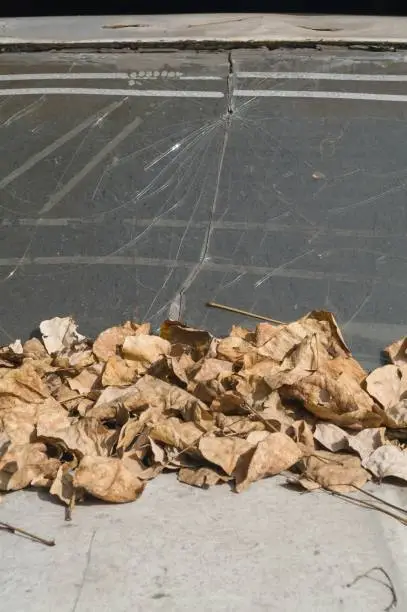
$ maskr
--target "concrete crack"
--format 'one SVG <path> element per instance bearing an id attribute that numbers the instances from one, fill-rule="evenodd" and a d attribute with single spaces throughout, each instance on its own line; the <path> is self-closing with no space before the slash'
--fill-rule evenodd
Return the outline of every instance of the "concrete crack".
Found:
<path id="1" fill-rule="evenodd" d="M 228 64 L 229 70 L 227 78 L 227 91 L 226 95 L 227 103 L 227 112 L 230 116 L 234 111 L 234 99 L 235 79 L 236 81 L 232 52 L 229 52 L 228 57 Z"/>
<path id="2" fill-rule="evenodd" d="M 234 99 L 235 77 L 232 52 L 228 53 L 228 73 L 226 81 L 226 112 L 223 119 L 224 132 L 222 146 L 220 154 L 214 194 L 210 211 L 208 223 L 204 238 L 199 260 L 185 280 L 176 295 L 171 301 L 169 308 L 169 318 L 173 320 L 181 320 L 185 307 L 185 293 L 191 286 L 204 265 L 209 252 L 211 236 L 213 231 L 215 215 L 219 196 L 221 176 L 223 169 L 225 154 L 229 138 L 232 116 L 234 112 Z"/>

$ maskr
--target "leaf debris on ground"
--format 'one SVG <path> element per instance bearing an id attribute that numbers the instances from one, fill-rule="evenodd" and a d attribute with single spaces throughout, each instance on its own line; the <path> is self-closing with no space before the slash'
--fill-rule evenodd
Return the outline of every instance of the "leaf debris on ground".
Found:
<path id="1" fill-rule="evenodd" d="M 331 312 L 314 311 L 292 323 L 260 322 L 253 330 L 234 326 L 227 338 L 215 338 L 206 330 L 194 329 L 176 321 L 164 321 L 158 335 L 152 334 L 149 323 L 126 322 L 103 331 L 94 342 L 79 333 L 71 317 L 51 319 L 40 324 L 42 339 L 33 338 L 22 344 L 19 340 L 0 349 L 0 491 L 8 492 L 30 487 L 44 487 L 71 509 L 87 495 L 115 504 L 137 500 L 150 480 L 164 471 L 177 471 L 180 482 L 204 488 L 227 481 L 237 493 L 246 489 L 255 481 L 291 470 L 299 486 L 309 490 L 321 488 L 341 494 L 361 489 L 368 480 L 392 477 L 407 481 L 407 338 L 400 339 L 385 349 L 390 362 L 368 374 L 353 357 Z"/>

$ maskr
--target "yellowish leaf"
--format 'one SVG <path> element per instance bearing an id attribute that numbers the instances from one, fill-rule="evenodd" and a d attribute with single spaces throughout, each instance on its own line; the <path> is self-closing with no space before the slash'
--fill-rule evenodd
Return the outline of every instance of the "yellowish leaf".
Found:
<path id="1" fill-rule="evenodd" d="M 172 344 L 178 344 L 192 348 L 194 358 L 197 359 L 207 354 L 212 338 L 212 336 L 206 331 L 189 327 L 177 321 L 165 320 L 161 326 L 160 331 L 160 336 Z"/>
<path id="2" fill-rule="evenodd" d="M 137 374 L 137 367 L 132 361 L 127 361 L 116 355 L 115 355 L 108 358 L 102 377 L 102 384 L 104 387 L 111 386 L 127 386 L 135 381 Z"/>
<path id="3" fill-rule="evenodd" d="M 128 336 L 124 341 L 122 351 L 125 358 L 133 361 L 139 365 L 137 369 L 139 373 L 142 373 L 161 357 L 170 353 L 171 347 L 170 343 L 166 340 L 157 336 L 145 335 Z"/>
<path id="4" fill-rule="evenodd" d="M 245 466 L 240 468 L 236 477 L 236 491 L 240 492 L 244 490 L 252 483 L 263 478 L 281 473 L 283 471 L 288 469 L 298 462 L 302 456 L 302 452 L 295 442 L 290 437 L 283 433 L 269 433 L 267 437 L 258 443 L 253 453 L 247 462 L 245 461 Z"/>
<path id="5" fill-rule="evenodd" d="M 114 356 L 122 346 L 126 337 L 141 334 L 149 334 L 150 330 L 150 324 L 146 323 L 138 324 L 128 321 L 120 326 L 115 326 L 105 330 L 98 336 L 93 345 L 93 352 L 100 361 L 108 361 L 109 358 Z"/>
<path id="6" fill-rule="evenodd" d="M 401 391 L 401 373 L 398 367 L 394 365 L 386 365 L 372 371 L 365 381 L 365 387 L 370 396 L 374 398 L 386 410 L 395 405 L 399 399 Z"/>
<path id="7" fill-rule="evenodd" d="M 209 488 L 211 486 L 223 483 L 229 481 L 230 477 L 220 474 L 213 469 L 206 467 L 196 468 L 182 467 L 178 473 L 178 481 L 187 484 L 205 489 Z"/>
<path id="8" fill-rule="evenodd" d="M 48 458 L 45 445 L 41 443 L 33 443 L 34 444 L 11 445 L 0 460 L 0 490 L 7 491 L 23 489 L 34 482 L 44 478 L 51 479 L 55 478 L 60 464 L 58 460 Z"/>
<path id="9" fill-rule="evenodd" d="M 361 465 L 359 457 L 341 453 L 331 453 L 328 451 L 314 451 L 316 452 L 312 455 L 303 458 L 305 469 L 304 478 L 307 479 L 323 488 L 338 492 L 344 493 L 355 490 L 355 487 L 362 488 L 370 478 L 369 474 Z M 303 479 L 299 482 L 303 485 Z"/>
<path id="10" fill-rule="evenodd" d="M 205 435 L 199 441 L 199 450 L 204 458 L 208 461 L 222 468 L 226 474 L 231 475 L 235 469 L 238 461 L 243 455 L 253 448 L 251 444 L 245 440 L 233 437 L 222 438 L 211 435 Z"/>
<path id="11" fill-rule="evenodd" d="M 74 474 L 73 485 L 82 489 L 92 496 L 107 502 L 122 503 L 133 501 L 137 499 L 141 494 L 144 488 L 145 484 L 138 478 L 136 474 L 139 469 L 138 465 L 133 467 L 134 461 L 130 459 L 122 460 L 114 458 L 106 457 L 84 456 Z"/>
<path id="12" fill-rule="evenodd" d="M 170 417 L 165 420 L 160 421 L 153 426 L 149 433 L 150 438 L 154 440 L 159 441 L 182 450 L 192 446 L 204 433 L 193 422 L 185 422 L 175 417 Z"/>
<path id="13" fill-rule="evenodd" d="M 59 468 L 55 478 L 50 488 L 50 493 L 58 497 L 61 501 L 67 505 L 70 504 L 74 494 L 73 474 L 68 465 L 64 464 L 59 467 Z"/>

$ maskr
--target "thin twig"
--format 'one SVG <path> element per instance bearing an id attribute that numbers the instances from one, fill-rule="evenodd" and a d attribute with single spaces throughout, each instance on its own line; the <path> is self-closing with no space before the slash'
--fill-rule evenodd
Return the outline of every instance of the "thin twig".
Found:
<path id="1" fill-rule="evenodd" d="M 324 491 L 334 496 L 336 496 L 360 506 L 362 506 L 366 508 L 375 510 L 393 518 L 399 521 L 403 525 L 407 526 L 407 520 L 400 516 L 370 502 L 359 499 L 346 494 L 323 487 L 322 487 Z"/>
<path id="2" fill-rule="evenodd" d="M 72 513 L 75 507 L 76 501 L 76 492 L 77 491 L 73 490 L 72 497 L 70 498 L 68 506 L 66 506 L 65 511 L 65 521 L 71 521 L 72 519 Z"/>
<path id="3" fill-rule="evenodd" d="M 33 540 L 43 544 L 47 546 L 54 546 L 55 544 L 54 540 L 45 539 L 20 528 L 11 525 L 5 522 L 0 521 L 0 527 L 12 533 L 16 534 L 20 534 Z"/>
<path id="4" fill-rule="evenodd" d="M 372 498 L 386 506 L 403 513 L 407 514 L 407 510 L 401 507 L 391 503 L 377 496 L 372 493 L 365 490 L 355 485 L 352 485 L 353 487 L 365 495 Z"/>
<path id="5" fill-rule="evenodd" d="M 270 423 L 257 411 L 253 408 L 246 404 L 245 403 L 244 408 L 245 408 L 254 415 L 256 416 L 256 418 L 262 422 L 268 430 L 274 433 L 280 431 L 279 429 Z"/>
<path id="6" fill-rule="evenodd" d="M 228 311 L 243 315 L 245 316 L 262 320 L 278 325 L 284 325 L 287 324 L 281 321 L 247 311 L 233 307 L 213 302 L 207 302 L 206 306 L 210 307 Z"/>
<path id="7" fill-rule="evenodd" d="M 389 612 L 391 609 L 397 605 L 398 600 L 395 588 L 392 579 L 388 573 L 383 567 L 379 566 L 374 566 L 363 574 L 359 575 L 351 582 L 346 585 L 349 589 L 351 587 L 362 578 L 366 578 L 378 582 L 384 586 L 390 591 L 392 596 L 392 600 L 389 605 L 385 607 L 385 612 Z M 384 582 L 373 577 L 368 574 L 374 571 L 379 571 L 384 575 L 388 582 Z"/>

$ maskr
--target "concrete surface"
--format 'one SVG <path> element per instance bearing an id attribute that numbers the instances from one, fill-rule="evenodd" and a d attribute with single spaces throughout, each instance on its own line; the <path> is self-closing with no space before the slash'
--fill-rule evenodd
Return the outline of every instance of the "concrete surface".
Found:
<path id="1" fill-rule="evenodd" d="M 0 342 L 29 335 L 43 318 L 71 313 L 78 319 L 81 331 L 93 335 L 108 325 L 129 318 L 150 319 L 156 327 L 165 316 L 178 316 L 222 334 L 234 323 L 254 324 L 248 320 L 205 308 L 205 302 L 212 299 L 288 321 L 317 306 L 334 310 L 356 355 L 369 367 L 378 364 L 380 348 L 406 332 L 406 132 L 407 70 L 405 54 L 334 50 L 235 51 L 228 53 L 67 53 L 3 54 L 0 58 L 0 276 Z M 2 598 L 9 612 L 40 611 L 220 610 L 353 611 L 380 612 L 392 601 L 388 587 L 364 578 L 351 587 L 345 586 L 375 565 L 389 572 L 398 596 L 398 610 L 406 610 L 405 576 L 407 569 L 405 529 L 391 519 L 324 494 L 302 495 L 283 487 L 280 479 L 265 480 L 238 497 L 225 486 L 204 492 L 181 485 L 168 475 L 150 484 L 139 502 L 126 506 L 86 505 L 78 509 L 71 524 L 64 522 L 63 509 L 35 491 L 8 495 L 0 507 L 0 519 L 58 540 L 52 550 L 1 531 L 0 563 Z M 388 485 L 378 492 L 394 503 L 406 505 L 406 489 Z"/>
<path id="2" fill-rule="evenodd" d="M 330 15 L 244 14 L 234 13 L 230 14 L 152 15 L 47 17 L 31 18 L 8 18 L 0 20 L 0 44 L 4 47 L 15 45 L 42 45 L 43 47 L 98 44 L 118 46 L 128 43 L 133 46 L 190 45 L 197 48 L 199 43 L 234 46 L 241 43 L 257 46 L 270 43 L 293 42 L 312 43 L 323 42 L 347 44 L 356 43 L 378 43 L 405 44 L 407 39 L 407 17 Z"/>

